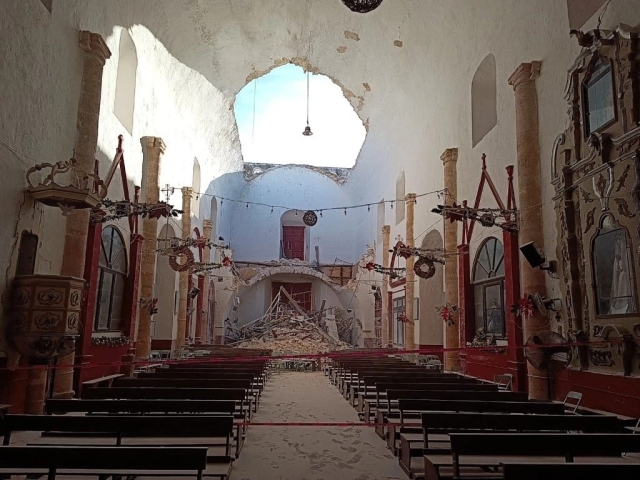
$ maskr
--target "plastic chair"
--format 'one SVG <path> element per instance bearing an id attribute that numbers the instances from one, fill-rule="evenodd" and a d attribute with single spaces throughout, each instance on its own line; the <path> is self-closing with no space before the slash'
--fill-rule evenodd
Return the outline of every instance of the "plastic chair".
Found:
<path id="1" fill-rule="evenodd" d="M 511 391 L 513 376 L 512 374 L 504 374 L 500 375 L 494 375 L 494 383 L 497 383 L 499 391 Z"/>
<path id="2" fill-rule="evenodd" d="M 565 407 L 565 410 L 569 413 L 577 414 L 578 408 L 582 399 L 582 393 L 573 391 L 570 391 L 566 396 L 563 403 Z"/>

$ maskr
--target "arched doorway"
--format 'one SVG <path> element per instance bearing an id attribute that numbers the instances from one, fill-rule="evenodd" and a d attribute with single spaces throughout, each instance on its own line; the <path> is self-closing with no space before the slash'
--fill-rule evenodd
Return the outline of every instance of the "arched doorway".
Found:
<path id="1" fill-rule="evenodd" d="M 280 258 L 306 260 L 308 260 L 309 238 L 309 230 L 311 227 L 306 226 L 303 220 L 304 212 L 296 210 L 290 210 L 281 215 L 281 227 Z"/>
<path id="2" fill-rule="evenodd" d="M 441 264 L 435 263 L 436 272 L 433 277 L 427 279 L 419 278 L 419 344 L 421 348 L 441 347 L 443 344 L 443 334 L 444 326 L 442 321 L 437 312 L 436 308 L 440 307 L 445 304 L 444 295 L 444 269 Z M 432 230 L 422 239 L 421 248 L 428 249 L 439 249 L 443 248 L 443 240 L 439 231 Z"/>
<path id="3" fill-rule="evenodd" d="M 174 350 L 177 332 L 177 319 L 179 299 L 179 275 L 171 268 L 168 257 L 163 255 L 158 255 L 157 261 L 156 280 L 154 292 L 154 296 L 158 299 L 157 307 L 158 311 L 153 317 L 151 333 L 152 345 L 152 349 L 157 350 Z M 160 247 L 164 247 L 164 238 L 177 237 L 172 225 L 166 223 L 162 228 L 158 237 Z"/>

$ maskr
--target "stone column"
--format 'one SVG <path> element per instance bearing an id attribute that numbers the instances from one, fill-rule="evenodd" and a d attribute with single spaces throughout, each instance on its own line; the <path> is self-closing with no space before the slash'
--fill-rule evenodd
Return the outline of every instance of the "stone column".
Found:
<path id="1" fill-rule="evenodd" d="M 415 259 L 412 254 L 406 261 L 406 285 L 405 302 L 406 300 L 405 313 L 407 319 L 405 335 L 405 350 L 411 350 L 415 349 L 415 319 L 414 304 L 415 276 L 414 267 Z M 406 245 L 409 247 L 415 247 L 414 236 L 414 215 L 416 200 L 416 193 L 410 193 L 405 197 L 406 205 Z"/>
<path id="2" fill-rule="evenodd" d="M 200 328 L 202 343 L 209 343 L 209 339 L 208 335 L 210 322 L 214 319 L 209 319 L 209 290 L 210 276 L 206 275 L 203 280 L 203 288 L 200 294 L 202 298 L 202 311 L 200 314 L 201 324 Z M 210 243 L 212 234 L 213 224 L 211 220 L 203 220 L 203 237 Z M 211 262 L 211 250 L 209 247 L 205 247 L 203 254 L 203 262 Z"/>
<path id="3" fill-rule="evenodd" d="M 389 315 L 389 303 L 388 299 L 389 283 L 389 275 L 382 275 L 383 280 L 382 297 L 382 346 L 384 347 L 393 342 L 393 329 Z M 389 254 L 390 242 L 390 231 L 391 227 L 385 224 L 382 228 L 383 239 L 382 264 L 385 268 L 389 266 L 390 258 Z"/>
<path id="4" fill-rule="evenodd" d="M 441 155 L 444 171 L 445 205 L 450 206 L 457 200 L 457 170 L 458 148 L 449 148 Z M 458 284 L 458 260 L 456 255 L 447 256 L 445 267 L 445 301 L 453 306 L 458 304 Z M 458 251 L 458 222 L 444 221 L 444 236 L 445 252 L 454 253 Z M 460 342 L 460 326 L 459 315 L 453 313 L 454 326 L 444 326 L 445 332 L 445 349 L 458 349 Z M 444 351 L 444 368 L 449 371 L 460 371 L 460 356 L 458 350 Z"/>
<path id="5" fill-rule="evenodd" d="M 43 414 L 44 400 L 47 392 L 47 378 L 48 380 L 47 369 L 45 366 L 33 366 L 28 371 L 28 376 L 25 403 L 25 414 Z"/>
<path id="6" fill-rule="evenodd" d="M 75 145 L 76 173 L 80 178 L 86 173 L 93 173 L 94 169 L 98 135 L 98 128 L 102 88 L 102 79 L 104 63 L 112 55 L 102 37 L 98 34 L 82 30 L 79 34 L 79 43 L 83 53 L 83 68 L 77 120 L 77 137 Z M 72 212 L 67 216 L 61 275 L 83 278 L 85 267 L 85 259 L 90 213 L 90 209 L 83 209 Z M 73 394 L 73 366 L 75 357 L 73 353 L 57 359 L 57 369 L 54 388 L 55 396 L 59 398 L 71 398 Z"/>
<path id="7" fill-rule="evenodd" d="M 140 299 L 152 300 L 154 296 L 154 289 L 156 277 L 158 219 L 146 217 L 142 221 L 142 226 L 144 241 L 142 248 L 140 295 Z M 160 137 L 146 136 L 141 138 L 144 160 L 146 164 L 145 192 L 144 201 L 151 204 L 160 202 L 160 187 L 159 182 L 161 158 L 167 147 Z M 136 343 L 136 357 L 145 359 L 149 357 L 151 349 L 151 316 L 149 306 L 139 309 L 139 319 Z"/>
<path id="8" fill-rule="evenodd" d="M 542 210 L 538 110 L 538 103 L 535 81 L 540 75 L 541 62 L 536 61 L 529 63 L 521 63 L 507 81 L 513 86 L 515 94 L 517 157 L 517 165 L 520 218 L 519 227 L 519 241 L 523 244 L 533 241 L 539 247 L 544 249 Z M 522 282 L 522 290 L 527 294 L 539 293 L 546 296 L 545 274 L 542 270 L 531 268 L 524 258 L 520 255 L 520 267 Z M 530 397 L 538 399 L 547 398 L 547 385 L 545 373 L 535 369 L 528 364 L 528 387 Z M 548 320 L 536 311 L 524 326 L 524 338 L 528 338 L 531 334 L 548 328 Z"/>
<path id="9" fill-rule="evenodd" d="M 186 341 L 186 334 L 187 308 L 188 282 L 190 274 L 188 271 L 180 272 L 179 290 L 180 289 L 179 309 L 178 316 L 176 345 L 178 349 L 185 345 Z M 191 202 L 194 190 L 190 187 L 184 187 L 181 189 L 182 193 L 182 238 L 189 238 L 191 235 Z"/>

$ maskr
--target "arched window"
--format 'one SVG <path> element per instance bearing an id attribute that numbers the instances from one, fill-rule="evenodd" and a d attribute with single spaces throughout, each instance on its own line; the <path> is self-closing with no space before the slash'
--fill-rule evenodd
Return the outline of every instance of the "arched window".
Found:
<path id="1" fill-rule="evenodd" d="M 194 158 L 193 168 L 192 175 L 192 187 L 194 194 L 192 202 L 192 211 L 199 219 L 200 213 L 199 209 L 200 205 L 201 178 L 201 168 L 198 159 Z"/>
<path id="2" fill-rule="evenodd" d="M 124 289 L 127 272 L 126 250 L 123 238 L 119 231 L 114 226 L 106 226 L 103 231 L 101 241 L 97 300 L 95 322 L 95 331 L 119 330 L 123 314 L 122 308 L 123 304 Z"/>
<path id="3" fill-rule="evenodd" d="M 383 198 L 378 204 L 377 211 L 377 236 L 376 236 L 378 244 L 382 244 L 383 238 L 382 229 L 385 224 L 385 214 L 386 204 Z"/>
<path id="4" fill-rule="evenodd" d="M 404 199 L 406 194 L 405 191 L 405 172 L 403 171 L 399 176 L 396 183 L 396 201 L 393 203 L 396 203 L 396 226 L 405 219 L 405 203 Z"/>
<path id="5" fill-rule="evenodd" d="M 217 240 L 218 236 L 217 231 L 218 207 L 218 203 L 216 197 L 212 197 L 211 202 L 211 210 L 210 219 L 212 223 L 212 238 Z"/>
<path id="6" fill-rule="evenodd" d="M 126 29 L 123 29 L 120 36 L 119 55 L 114 106 L 114 113 L 129 133 L 132 133 L 134 113 L 137 64 L 138 64 L 136 48 L 132 39 Z"/>
<path id="7" fill-rule="evenodd" d="M 504 264 L 504 250 L 503 245 L 497 238 L 489 237 L 481 246 L 477 254 L 474 264 L 473 276 L 475 307 L 475 318 L 476 330 L 482 328 L 485 333 L 500 337 L 504 337 L 506 333 L 505 324 L 504 301 L 504 279 L 505 275 Z"/>
<path id="8" fill-rule="evenodd" d="M 495 58 L 492 54 L 488 54 L 483 60 L 476 70 L 472 82 L 472 134 L 473 148 L 497 125 L 497 100 L 496 63 Z"/>
<path id="9" fill-rule="evenodd" d="M 596 313 L 598 315 L 616 315 L 633 313 L 637 312 L 635 300 L 635 282 L 631 250 L 631 244 L 627 230 L 620 226 L 611 215 L 605 215 L 601 222 L 601 227 L 594 238 L 592 250 Z"/>

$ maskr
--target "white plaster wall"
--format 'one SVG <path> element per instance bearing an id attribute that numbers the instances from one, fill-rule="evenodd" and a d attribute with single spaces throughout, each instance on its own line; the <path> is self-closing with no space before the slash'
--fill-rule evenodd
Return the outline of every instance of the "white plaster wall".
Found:
<path id="1" fill-rule="evenodd" d="M 230 235 L 228 239 L 234 252 L 234 260 L 259 262 L 280 259 L 281 217 L 286 211 L 298 209 L 300 218 L 307 209 L 317 209 L 337 207 L 354 204 L 345 192 L 345 187 L 339 185 L 326 176 L 306 168 L 294 166 L 288 166 L 271 170 L 249 182 L 244 181 L 234 189 L 224 186 L 228 176 L 220 178 L 212 184 L 207 192 L 223 196 L 228 192 L 228 197 L 240 201 L 236 202 L 227 201 L 217 208 L 221 217 L 219 223 L 224 232 L 228 227 Z M 346 216 L 343 210 L 325 211 L 314 226 L 309 228 L 308 260 L 315 260 L 315 247 L 320 246 L 320 263 L 335 263 L 336 258 L 355 264 L 357 254 L 355 240 L 358 228 L 357 212 L 348 209 Z M 247 202 L 277 206 L 271 212 L 271 207 L 251 204 L 247 207 Z"/>
<path id="2" fill-rule="evenodd" d="M 422 193 L 442 189 L 441 152 L 450 147 L 458 147 L 458 200 L 473 200 L 479 179 L 481 154 L 486 152 L 488 168 L 501 195 L 506 198 L 505 166 L 516 163 L 514 95 L 506 80 L 520 63 L 542 60 L 542 75 L 536 82 L 538 88 L 543 190 L 545 251 L 555 252 L 556 235 L 548 172 L 553 138 L 566 127 L 566 104 L 562 97 L 566 71 L 579 51 L 576 41 L 570 38 L 566 2 L 555 0 L 475 0 L 454 5 L 448 0 L 402 2 L 386 1 L 375 11 L 365 15 L 350 13 L 340 1 L 256 0 L 107 0 L 99 3 L 82 0 L 55 1 L 51 16 L 38 0 L 4 0 L 0 17 L 0 84 L 3 106 L 0 116 L 0 140 L 37 161 L 68 159 L 75 141 L 75 123 L 81 69 L 76 30 L 87 29 L 102 34 L 114 54 L 105 69 L 98 157 L 103 175 L 115 150 L 117 134 L 124 133 L 128 173 L 132 183 L 140 184 L 143 170 L 139 138 L 144 135 L 162 136 L 167 145 L 160 181 L 178 187 L 191 184 L 192 161 L 195 156 L 201 163 L 203 184 L 209 193 L 228 194 L 229 198 L 294 200 L 314 209 L 334 201 L 341 204 L 367 203 L 395 197 L 395 181 L 401 170 L 406 172 L 406 193 Z M 321 181 L 298 181 L 296 174 L 280 176 L 281 191 L 270 191 L 269 174 L 253 182 L 261 188 L 246 188 L 240 175 L 228 173 L 241 170 L 241 156 L 231 106 L 234 94 L 252 77 L 292 58 L 303 64 L 312 38 L 310 65 L 339 82 L 369 130 L 355 168 L 344 188 L 326 189 Z M 24 181 L 22 175 L 35 160 L 17 159 L 0 147 L 3 220 L 11 228 L 0 231 L 0 238 L 7 249 L 0 257 L 0 266 L 10 280 L 16 233 L 25 227 L 52 239 L 62 237 L 63 226 L 58 211 L 42 212 L 24 203 L 21 224 L 15 229 Z M 268 212 L 240 212 L 245 206 L 218 209 L 219 232 L 239 242 L 237 258 L 277 257 L 278 249 Z M 138 87 L 132 137 L 127 135 L 112 111 L 120 26 L 129 27 L 138 52 Z M 478 65 L 489 52 L 496 56 L 498 125 L 472 149 L 471 145 L 471 81 Z M 320 236 L 321 252 L 330 261 L 333 248 L 354 259 L 376 238 L 376 215 L 363 212 L 347 219 L 357 232 L 335 247 L 328 239 L 344 238 L 327 231 Z M 633 25 L 640 23 L 640 0 L 611 0 L 601 26 L 608 29 L 621 22 Z M 416 243 L 430 227 L 441 229 L 442 219 L 429 211 L 439 200 L 433 195 L 417 199 L 415 229 Z M 44 242 L 37 262 L 38 272 L 59 272 L 62 242 Z M 478 228 L 472 243 L 472 256 L 481 240 L 494 231 Z M 405 234 L 405 224 L 392 225 L 391 239 Z M 211 203 L 201 202 L 197 218 L 207 218 Z M 325 198 L 311 190 L 340 193 L 339 197 Z M 345 31 L 358 33 L 359 41 L 348 39 Z M 385 218 L 395 218 L 387 203 Z M 269 241 L 255 241 L 256 232 Z M 253 245 L 241 244 L 252 235 Z M 170 200 L 179 206 L 179 193 Z M 345 53 L 336 52 L 339 46 L 348 47 Z"/>
<path id="3" fill-rule="evenodd" d="M 76 135 L 76 116 L 79 94 L 81 66 L 77 37 L 71 38 L 67 29 L 54 21 L 40 1 L 9 1 L 0 5 L 0 101 L 0 170 L 0 213 L 3 225 L 0 229 L 0 270 L 2 274 L 2 307 L 6 310 L 10 303 L 9 287 L 15 271 L 20 236 L 23 230 L 31 231 L 40 238 L 34 273 L 60 274 L 63 242 L 49 242 L 49 238 L 63 238 L 65 224 L 60 209 L 42 206 L 25 197 L 22 192 L 26 186 L 25 171 L 36 163 L 67 160 L 71 157 Z M 7 316 L 3 315 L 4 321 L 0 323 L 0 350 L 11 352 L 4 339 L 4 334 Z M 9 152 L 7 146 L 18 153 Z"/>

